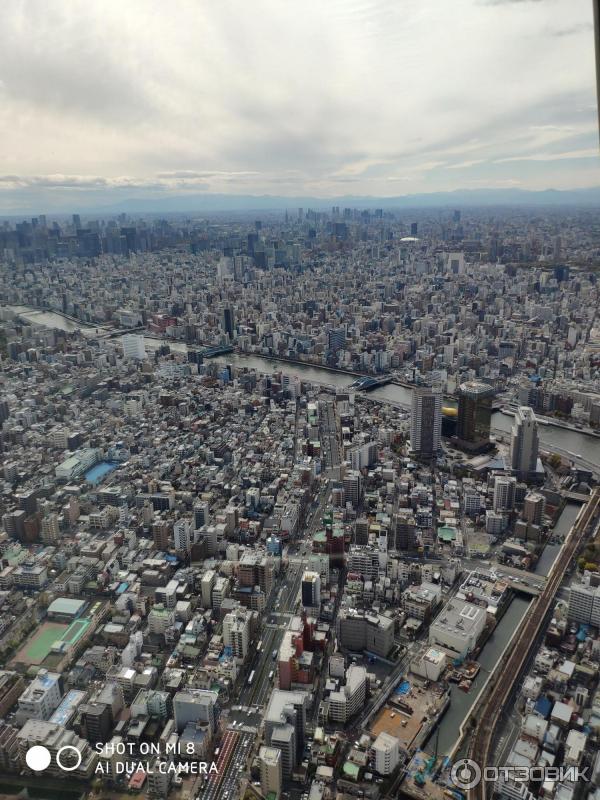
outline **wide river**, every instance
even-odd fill
[[[269,374],[279,370],[291,376],[296,376],[305,381],[343,388],[347,387],[354,379],[352,375],[316,366],[299,363],[291,363],[260,356],[232,353],[214,360],[245,367]],[[553,449],[565,455],[580,454],[583,465],[590,464],[600,468],[600,437],[595,437],[576,431],[553,426],[539,425],[539,435],[542,446],[546,449]],[[9,306],[23,319],[40,326],[56,328],[72,332],[79,328],[85,333],[87,329],[94,331],[93,327],[77,322],[57,312],[40,311],[26,306]],[[369,398],[383,402],[388,402],[410,408],[412,393],[410,388],[391,384],[369,392]],[[494,412],[492,424],[497,433],[506,434],[510,432],[512,421],[511,417],[500,412]],[[173,351],[186,352],[187,348],[186,343],[176,342],[166,342]],[[153,338],[146,338],[147,349],[155,349],[160,341]]]

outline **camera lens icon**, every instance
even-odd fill
[[[82,754],[77,748],[71,745],[65,745],[58,750],[56,754],[56,762],[61,770],[68,772],[78,769],[82,761]]]
[[[464,790],[472,789],[480,783],[482,775],[481,769],[477,763],[471,759],[464,758],[456,762],[453,766],[450,773],[450,779],[457,788]]]
[[[27,765],[32,771],[41,772],[45,770],[50,766],[52,759],[52,755],[49,749],[41,745],[35,745],[28,749],[25,755],[25,760]],[[82,761],[82,754],[77,748],[71,745],[65,745],[56,752],[55,758],[57,766],[63,771],[70,772],[78,769]]]

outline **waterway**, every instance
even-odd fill
[[[269,374],[276,371],[282,371],[291,376],[296,376],[304,381],[333,386],[337,388],[346,388],[355,379],[352,375],[302,363],[288,363],[262,356],[233,353],[214,359],[220,363],[226,363],[255,370]],[[545,449],[552,449],[581,454],[584,461],[600,467],[600,439],[575,431],[557,427],[539,425],[540,442]],[[40,311],[22,306],[9,306],[20,316],[33,324],[48,327],[52,327],[72,332],[79,328],[83,333],[93,334],[96,329],[92,326],[83,323],[79,324],[57,312]],[[410,408],[412,395],[411,388],[390,384],[367,393],[370,398],[399,405]],[[492,426],[505,434],[510,432],[513,420],[510,416],[497,412],[493,416]],[[176,342],[165,342],[175,352],[187,352],[186,343]],[[153,338],[145,338],[146,345],[149,350],[156,349],[161,341]]]
[[[569,532],[581,508],[580,504],[573,502],[568,502],[561,513],[553,529],[552,533],[562,539]],[[544,550],[536,565],[535,573],[540,575],[547,576],[561,548],[560,544],[553,545],[547,544]]]
[[[484,646],[482,651],[477,660],[481,668],[468,693],[460,690],[456,684],[451,684],[451,702],[438,727],[433,733],[426,745],[425,750],[433,755],[436,749],[439,756],[449,753],[453,748],[458,738],[460,726],[474,704],[479,693],[502,654],[506,645],[528,610],[531,600],[518,596],[513,599],[493,633]]]
[[[595,437],[576,431],[550,425],[539,425],[538,429],[540,442],[543,449],[551,450],[553,447],[581,455],[583,459],[596,465],[600,465],[600,437]],[[499,412],[493,414],[492,426],[505,433],[510,433],[513,423],[513,417]]]
[[[436,736],[438,755],[446,754],[455,746],[460,726],[470,710],[487,678],[499,659],[503,651],[528,609],[532,601],[522,596],[514,596],[508,608],[493,633],[484,646],[477,660],[481,668],[468,693],[462,692],[455,683],[451,685],[451,703],[439,726],[439,734],[434,731],[425,748],[427,752],[434,753],[436,746]],[[574,523],[581,506],[571,502],[566,504],[554,528],[555,534],[566,535]],[[550,545],[545,548],[536,568],[536,574],[547,575],[561,547]]]

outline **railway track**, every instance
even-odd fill
[[[570,532],[554,564],[545,587],[535,602],[535,606],[522,627],[521,632],[508,657],[501,667],[501,674],[492,687],[477,716],[478,723],[470,742],[468,757],[481,767],[488,766],[496,727],[504,706],[517,679],[521,672],[528,654],[530,642],[534,642],[564,576],[566,570],[597,518],[600,501],[600,488],[596,487]],[[485,800],[493,794],[492,786],[487,787],[484,780],[468,791],[469,800]]]

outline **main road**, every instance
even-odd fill
[[[265,706],[276,681],[277,660],[272,656],[279,649],[284,633],[288,628],[290,619],[296,614],[300,607],[301,582],[302,576],[308,565],[310,550],[310,540],[320,525],[329,494],[329,480],[324,480],[319,492],[316,503],[311,508],[305,527],[304,537],[297,543],[291,542],[289,550],[299,549],[299,553],[288,555],[288,566],[280,585],[275,587],[265,609],[261,651],[255,653],[247,670],[248,674],[255,673],[251,684],[246,681],[239,695],[239,702],[244,708]]]

